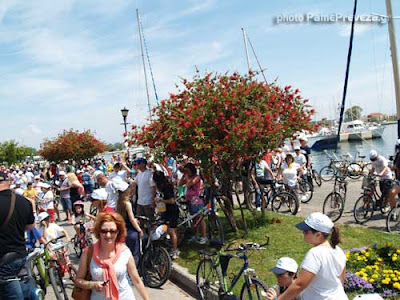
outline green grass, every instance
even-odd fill
[[[275,277],[269,270],[281,256],[288,256],[294,258],[300,265],[305,253],[312,247],[304,242],[302,232],[295,228],[295,224],[301,222],[304,218],[280,214],[271,212],[267,212],[263,220],[260,216],[256,219],[246,210],[246,218],[248,226],[248,232],[246,235],[242,232],[234,233],[227,230],[231,228],[223,218],[225,233],[226,244],[236,240],[237,245],[244,242],[254,242],[261,243],[265,242],[265,236],[268,235],[270,239],[269,245],[265,247],[267,249],[248,252],[249,257],[250,267],[255,269],[258,276],[269,285],[277,283]],[[382,245],[388,242],[400,246],[400,236],[358,226],[351,226],[339,224],[341,231],[342,241],[339,246],[345,250],[375,244]],[[181,254],[177,262],[180,265],[188,268],[190,273],[195,275],[198,262],[200,258],[196,250],[204,249],[208,247],[195,244],[186,244],[181,247]],[[231,259],[228,271],[228,278],[232,279],[234,274],[238,271],[242,264],[242,260],[236,259]],[[269,224],[273,218],[280,218],[282,223]],[[238,295],[242,284],[239,283],[234,290]],[[238,221],[240,217],[240,211],[235,211]],[[238,222],[239,227],[243,228],[241,222]],[[349,294],[351,300],[355,294]]]

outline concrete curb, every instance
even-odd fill
[[[169,279],[180,288],[189,294],[196,299],[200,299],[200,296],[197,289],[196,281],[196,277],[188,272],[188,269],[183,267],[179,265],[175,262],[173,262],[172,267],[171,274]]]

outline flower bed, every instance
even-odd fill
[[[400,249],[394,247],[390,244],[386,244],[385,246],[379,247],[375,245],[356,249],[352,249],[346,252],[347,264],[347,268],[348,272],[346,276],[345,284],[345,288],[347,292],[370,293],[379,293],[383,298],[392,299],[397,299],[400,294]]]

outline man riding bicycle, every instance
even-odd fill
[[[392,172],[388,164],[388,160],[384,157],[378,154],[376,150],[370,150],[369,157],[371,161],[372,168],[370,172],[372,175],[375,171],[380,178],[379,185],[382,196],[380,201],[377,201],[377,206],[381,207],[385,203],[384,199],[388,196],[388,194],[392,187]],[[394,207],[395,203],[392,203],[390,197],[387,198],[391,201],[390,205]]]

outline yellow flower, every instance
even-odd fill
[[[365,267],[367,268],[365,269],[372,270],[372,266],[369,265]]]
[[[393,256],[392,259],[392,261],[397,261],[397,256]]]
[[[376,260],[379,262],[382,262],[382,259],[380,257]]]
[[[377,274],[373,274],[372,277],[373,278],[375,279],[379,277]]]
[[[370,255],[370,253],[368,252],[364,254],[366,255],[364,256],[369,257]]]
[[[365,250],[361,250],[361,253],[364,254],[367,252]]]
[[[396,253],[400,254],[400,249],[398,249],[397,248]]]
[[[371,283],[375,282],[375,280],[373,279],[369,279],[368,282]]]

